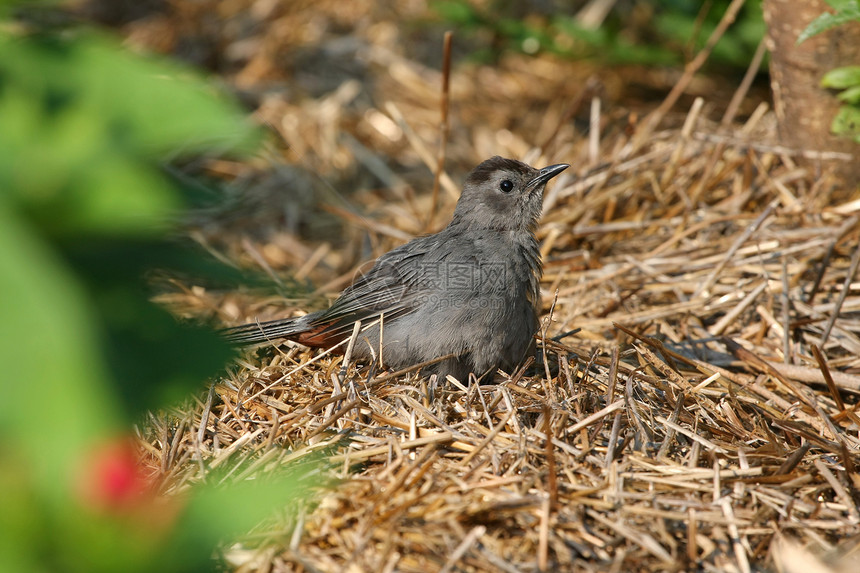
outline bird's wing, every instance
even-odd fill
[[[328,309],[300,317],[253,323],[225,329],[221,332],[229,342],[241,344],[255,344],[279,338],[288,338],[312,347],[328,347],[341,341],[351,334],[355,322],[359,320],[368,323],[382,315],[386,321],[407,314],[416,309],[422,296],[433,288],[433,281],[428,279],[427,266],[423,262],[438,243],[429,237],[422,237],[391,251],[379,258],[370,270],[360,275],[339,297]]]
[[[422,298],[433,286],[426,279],[426,269],[423,263],[431,244],[419,238],[380,257],[369,271],[360,275],[338,298],[328,309],[319,313],[310,323],[311,329],[316,330],[317,336],[327,341],[340,341],[352,332],[354,321],[376,320],[381,314],[384,320],[390,320],[414,311]]]

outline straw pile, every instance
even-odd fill
[[[327,201],[328,210],[345,221],[341,240],[306,240],[270,221],[220,235],[214,225],[195,232],[231,259],[315,282],[316,295],[290,302],[249,292],[225,293],[196,288],[161,298],[180,314],[201,316],[213,308],[224,323],[278,317],[309,309],[347,284],[359,263],[447,221],[463,171],[492,154],[520,157],[535,165],[566,161],[574,167],[551,184],[539,237],[542,241],[544,314],[537,359],[519,372],[501,373],[490,383],[417,379],[413,372],[389,372],[295,345],[247,353],[197,401],[177,411],[155,413],[140,429],[142,441],[165,477],[165,491],[178,491],[220,465],[264,472],[322,450],[331,464],[318,472],[338,483],[225,549],[226,560],[239,571],[753,571],[857,571],[860,542],[860,417],[860,285],[857,281],[860,200],[798,161],[801,153],[779,147],[772,115],[763,103],[735,121],[736,106],[716,124],[708,101],[695,100],[684,115],[661,110],[639,121],[632,114],[602,113],[598,104],[607,84],[567,61],[511,57],[495,65],[460,68],[451,75],[452,124],[436,212],[430,198],[439,140],[439,75],[383,47],[369,45],[364,53],[376,83],[346,82],[325,97],[294,102],[270,97],[256,113],[284,136],[287,160],[312,166],[342,189],[351,184],[350,208]],[[590,115],[593,129],[584,137],[571,118]]]

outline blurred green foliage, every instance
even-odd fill
[[[831,70],[824,75],[820,83],[822,87],[841,91],[836,97],[843,102],[831,124],[831,132],[836,135],[848,138],[860,144],[860,66],[847,66]],[[797,41],[798,44],[814,36],[832,28],[851,22],[860,22],[860,0],[826,0],[829,6],[834,9],[834,13],[825,12],[813,21],[800,35]]]
[[[800,35],[797,40],[797,45],[816,35],[830,29],[849,22],[860,21],[860,0],[825,0],[830,7],[834,9],[834,13],[824,12],[810,24]]]
[[[196,488],[189,497],[168,499],[157,496],[128,439],[132,425],[142,412],[185,396],[222,368],[233,352],[212,332],[180,323],[150,302],[144,276],[149,269],[200,269],[200,255],[178,247],[168,236],[190,196],[165,173],[162,162],[201,155],[248,154],[256,149],[260,134],[237,105],[221,95],[193,71],[167,60],[131,54],[112,39],[90,30],[70,29],[46,32],[2,18],[14,1],[0,3],[0,317],[0,359],[4,377],[0,432],[0,571],[166,571],[211,570],[216,541],[241,533],[275,507],[284,506],[299,493],[290,480],[255,480],[253,487],[219,489]],[[223,514],[225,500],[231,500],[229,517]]]
[[[495,58],[500,51],[512,50],[530,53],[545,51],[565,57],[594,59],[606,64],[679,65],[703,46],[730,4],[730,0],[715,0],[703,3],[698,0],[629,0],[617,2],[602,24],[596,28],[584,27],[576,18],[576,12],[585,4],[581,2],[555,2],[551,9],[539,14],[524,5],[512,5],[504,0],[493,0],[486,9],[468,0],[438,0],[430,3],[438,15],[468,36],[488,32],[494,36],[493,45],[477,52],[476,57]],[[760,0],[749,0],[743,7],[737,20],[715,46],[710,62],[728,67],[745,69],[765,31]]]
[[[37,345],[46,333],[79,331],[62,347],[89,344],[109,360],[105,364],[128,396],[124,409],[131,414],[156,405],[159,386],[174,388],[177,381],[194,384],[219,370],[230,354],[214,333],[180,326],[162,310],[150,304],[142,276],[148,269],[169,266],[179,268],[194,264],[194,255],[165,240],[166,234],[188,201],[182,189],[165,176],[159,162],[166,158],[208,152],[244,153],[252,149],[258,135],[237,107],[217,95],[194,74],[169,62],[131,55],[110,40],[94,33],[74,32],[62,35],[10,35],[0,38],[0,148],[0,185],[3,189],[3,207],[17,229],[1,266],[20,256],[16,243],[33,242],[33,250],[40,249],[46,262],[37,265],[38,254],[25,258],[33,286],[71,283],[61,291],[33,297],[32,307],[23,305],[24,297],[16,294],[4,298],[9,307],[7,317],[16,317],[21,325],[2,341],[17,344],[31,335]],[[75,321],[61,322],[59,310],[50,313],[44,326],[35,329],[32,316],[54,305],[80,310]],[[92,352],[77,346],[72,354],[85,357]],[[69,303],[76,290],[82,301]],[[48,278],[48,269],[62,277]]]
[[[824,75],[821,81],[822,87],[838,90],[837,98],[843,102],[831,124],[831,131],[836,135],[849,138],[860,144],[860,66],[847,66],[831,70]]]

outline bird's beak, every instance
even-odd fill
[[[542,168],[539,172],[525,187],[533,190],[539,188],[548,181],[569,167],[569,164],[555,164]]]

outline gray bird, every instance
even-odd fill
[[[224,330],[227,339],[238,344],[256,344],[284,338],[312,347],[330,347],[351,337],[356,320],[363,325],[353,348],[353,358],[368,361],[379,358],[382,331],[382,361],[395,370],[451,354],[448,358],[423,369],[422,374],[436,373],[443,381],[448,374],[464,382],[470,372],[479,377],[500,368],[511,373],[534,348],[534,335],[538,328],[539,288],[542,266],[535,233],[541,212],[545,183],[570,166],[562,163],[536,170],[522,162],[495,156],[481,163],[468,175],[451,222],[442,231],[413,240],[381,256],[370,269],[347,287],[329,308],[300,317],[244,325]]]

